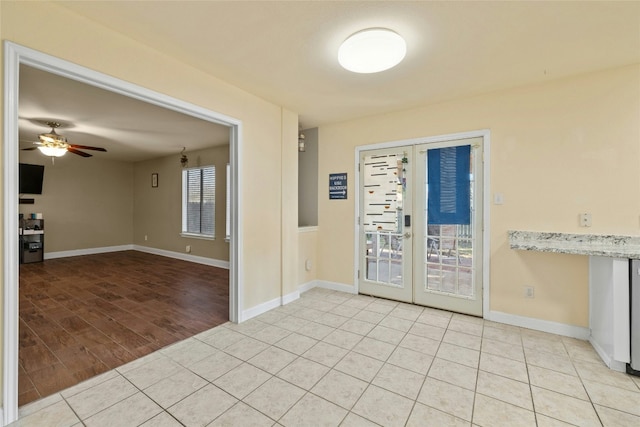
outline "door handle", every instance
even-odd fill
[[[412,234],[410,232],[406,232],[403,237],[406,238],[411,238]]]

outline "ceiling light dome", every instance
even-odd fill
[[[388,29],[380,28],[372,28],[357,32],[345,40],[340,47],[338,54],[338,59],[341,66],[350,71],[358,73],[374,73],[386,70],[395,66],[402,61],[406,54],[406,42],[400,35]]]
[[[45,156],[56,157],[60,157],[66,154],[67,152],[67,148],[53,145],[49,146],[50,145],[45,145],[37,147]]]

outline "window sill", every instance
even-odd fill
[[[204,235],[202,234],[186,233],[182,232],[181,231],[180,236],[186,238],[190,238],[206,240],[215,240],[215,236]]]

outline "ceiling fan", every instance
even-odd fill
[[[82,145],[70,144],[65,137],[57,133],[55,129],[61,126],[59,122],[50,121],[45,124],[51,127],[51,132],[38,135],[39,141],[32,143],[36,145],[35,147],[26,148],[22,150],[33,150],[38,149],[45,155],[53,157],[62,157],[67,151],[83,157],[90,157],[93,155],[79,150],[92,150],[106,152],[107,150],[103,148]]]

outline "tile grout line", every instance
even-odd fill
[[[535,423],[536,423],[536,427],[539,424],[538,419],[538,413],[536,410],[536,404],[533,393],[533,387],[531,383],[530,366],[527,362],[527,357],[526,353],[524,349],[524,343],[520,334],[520,339],[522,347],[525,366],[527,374],[527,378],[528,382],[527,383],[530,395]]]
[[[578,376],[581,385],[585,393],[589,399],[589,402],[597,418],[601,425],[604,425],[600,415],[596,408],[592,398],[585,385],[583,379],[575,365],[574,360],[567,348],[566,344],[562,340],[563,347],[567,353],[572,366]]]
[[[474,393],[472,401],[471,412],[471,418],[470,423],[472,426],[475,416],[475,407],[477,395],[479,394],[478,389],[479,376],[481,359],[482,355],[483,342],[484,328],[484,322],[482,328],[482,333],[480,336],[480,349],[478,357],[478,366],[476,376],[476,380],[474,389]]]
[[[324,379],[331,371],[335,370],[335,367],[346,357],[352,352],[355,347],[367,337],[366,335],[355,334],[361,337],[357,343],[353,345],[350,349],[345,349],[342,347],[336,346],[342,348],[347,351],[332,367],[330,367],[328,371],[308,390],[305,390],[305,394],[298,400],[298,402],[304,398],[307,394],[311,394],[332,404],[342,408],[346,410],[347,412],[341,421],[341,424],[351,412],[352,413],[352,409],[355,407],[367,390],[372,384],[372,382],[375,377],[382,368],[383,365],[378,369],[374,375],[373,379],[371,381],[367,382],[367,387],[363,391],[359,397],[353,404],[349,409],[331,402],[324,398],[312,392],[312,389]],[[341,371],[335,371],[349,376],[358,380],[362,381],[362,379]],[[285,413],[276,421],[281,420],[295,405],[294,403]],[[334,332],[340,330],[340,326],[347,322],[345,321],[343,324],[337,327],[333,328]],[[366,310],[366,306],[358,311],[358,313],[364,310]],[[378,326],[384,318],[374,325]],[[324,342],[324,338],[323,340],[318,340],[318,342]],[[337,305],[338,306],[344,304],[344,302]],[[355,315],[348,318],[353,319]],[[304,358],[303,354],[298,356]],[[324,337],[331,335],[332,332]],[[355,413],[354,413],[354,415],[361,416]],[[314,322],[313,319],[309,321]],[[281,371],[286,368],[282,368]],[[290,364],[294,362],[293,360]],[[372,420],[368,420],[372,422]],[[378,423],[373,422],[376,424]],[[327,365],[322,365],[325,366]]]
[[[346,357],[350,354],[358,343],[362,342],[365,336],[362,336],[358,342],[350,349],[345,349],[342,347],[336,345],[336,347],[342,348],[347,351],[340,359],[339,361],[338,361],[331,367],[329,369],[309,390],[305,390],[305,394],[298,400],[298,402],[304,398],[307,394],[311,394],[326,401],[331,404],[336,404],[334,403],[329,401],[321,396],[316,395],[316,394],[311,391],[315,386],[333,370],[335,370],[335,367]],[[363,391],[359,398],[351,406],[351,408],[347,409],[339,405],[336,405],[344,409],[346,409],[347,412],[340,422],[340,425],[345,420],[352,411],[353,408],[364,394],[368,388],[370,384],[370,381],[367,386]],[[286,415],[297,404],[297,401],[296,404],[292,405],[278,420],[275,420],[278,422],[283,419]],[[337,328],[333,328],[333,331],[326,335],[325,338],[333,333],[339,329],[339,327]],[[361,380],[360,378],[354,377],[348,374],[341,371],[336,371],[350,376],[359,380]],[[361,308],[358,312],[365,310],[365,308]],[[324,342],[324,337],[323,340],[318,340],[318,342]],[[353,320],[353,316],[349,318]],[[303,358],[303,355],[298,356]],[[281,372],[284,368],[280,370]],[[336,344],[332,344],[330,345],[334,345]],[[346,323],[345,321],[343,324]],[[312,319],[311,322],[313,322]],[[322,365],[325,366],[327,365]]]

